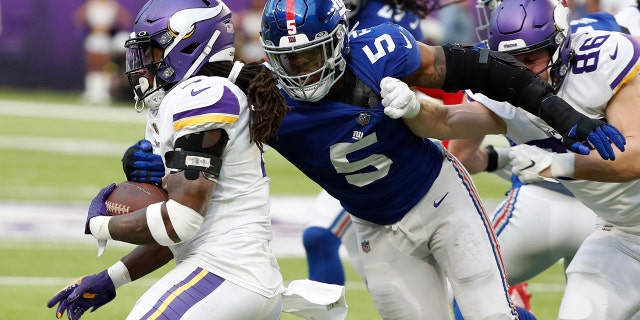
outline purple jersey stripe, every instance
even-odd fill
[[[634,78],[640,70],[640,61],[638,61],[640,54],[640,45],[629,35],[624,35],[631,40],[630,41],[633,45],[633,57],[630,62],[609,86],[615,93],[621,85]]]
[[[163,294],[150,311],[140,319],[178,319],[187,312],[187,310],[218,288],[224,281],[222,278],[201,268],[198,268],[178,284],[175,285],[169,290]]]
[[[239,116],[240,110],[239,101],[235,94],[228,88],[224,86],[224,91],[220,99],[213,104],[203,107],[191,109],[183,112],[176,113],[173,115],[174,127],[185,121],[192,123],[203,123],[202,119],[212,119],[212,118],[201,118],[204,116],[213,116],[214,119],[220,118],[225,123],[233,123]],[[200,119],[200,121],[192,121],[192,119]]]

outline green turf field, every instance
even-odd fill
[[[15,106],[5,99],[9,96],[0,89],[0,165],[3,179],[0,179],[0,202],[7,201],[74,203],[88,203],[101,187],[109,183],[124,180],[120,162],[121,155],[128,146],[142,137],[144,117],[134,112],[133,107],[88,108],[75,105],[37,105]],[[100,258],[96,258],[96,250],[92,243],[62,242],[19,242],[3,240],[0,235],[0,256],[4,257],[0,269],[0,320],[27,319],[54,319],[54,311],[45,308],[46,301],[65,284],[78,276],[103,270],[128,251],[128,246],[113,246]],[[267,170],[272,179],[272,193],[278,195],[312,195],[321,190],[274,152],[270,151],[266,153]],[[534,310],[539,319],[555,319],[565,280],[559,264],[530,282],[530,289],[533,294]],[[82,319],[123,319],[136,300],[166,269],[161,269],[144,280],[127,285],[119,290],[117,299],[95,313],[85,315]],[[347,301],[349,305],[349,319],[379,319],[362,282],[348,266]],[[481,196],[486,199],[500,199],[508,186],[507,182],[488,174],[474,176]],[[303,258],[283,258],[279,260],[285,280],[289,281],[306,277],[306,264]],[[65,103],[74,102],[67,98],[50,98]],[[37,101],[48,101],[47,97],[39,94]],[[282,319],[296,319],[296,317],[284,315]]]

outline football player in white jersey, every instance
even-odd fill
[[[636,131],[640,130],[636,116],[640,107],[638,93],[640,89],[640,45],[631,37],[617,32],[597,31],[586,31],[568,35],[557,56],[552,58],[559,62],[551,64],[551,78],[556,85],[558,94],[569,101],[574,107],[590,117],[604,119],[620,128],[627,139],[627,147],[624,153],[615,152],[615,161],[602,161],[599,157],[583,156],[561,150],[553,144],[539,146],[559,153],[552,153],[533,146],[539,141],[544,142],[557,135],[547,124],[531,114],[504,103],[498,103],[480,95],[475,95],[476,101],[459,107],[442,107],[424,102],[418,116],[407,122],[417,134],[443,134],[462,126],[472,126],[479,133],[505,133],[511,137],[540,135],[540,139],[529,145],[524,144],[512,148],[509,155],[514,172],[525,182],[540,181],[545,177],[557,179],[590,209],[597,215],[593,231],[581,245],[567,269],[567,286],[558,319],[632,319],[637,317],[639,294],[630,287],[628,281],[640,273],[639,233],[640,217],[639,181],[624,182],[640,177],[640,169],[636,162],[639,148]],[[532,64],[539,60],[548,60],[548,54],[529,52],[533,47],[544,48],[543,44],[527,42],[526,30],[510,30],[508,22],[525,7],[547,6],[551,11],[546,14],[547,20],[553,25],[561,27],[569,25],[558,20],[565,8],[554,2],[516,0],[504,2],[492,17],[492,23],[505,22],[495,39],[497,48],[528,55]],[[608,183],[573,180],[572,178],[606,180],[624,183]],[[474,114],[474,119],[469,118],[466,114]],[[479,114],[486,115],[482,120]]]
[[[229,8],[221,1],[173,0],[150,0],[139,12],[130,38],[127,42],[127,73],[138,104],[149,109],[145,137],[148,142],[140,144],[141,149],[153,148],[164,160],[167,170],[164,180],[170,199],[126,215],[106,216],[105,200],[116,185],[105,186],[90,205],[85,232],[102,241],[113,239],[140,245],[111,267],[97,274],[86,276],[63,289],[47,303],[50,308],[58,304],[56,316],[60,319],[66,311],[70,319],[79,319],[86,310],[93,311],[115,298],[117,287],[141,277],[175,259],[176,267],[166,274],[137,301],[127,319],[211,319],[213,314],[218,319],[279,319],[282,308],[283,281],[269,244],[272,236],[269,209],[269,188],[262,157],[262,143],[274,137],[287,108],[271,72],[259,62],[245,64],[234,61],[234,32]]]
[[[561,259],[566,269],[582,242],[594,229],[595,213],[573,196],[567,188],[555,182],[543,181],[537,183],[525,184],[512,175],[512,188],[507,192],[506,197],[496,208],[491,218],[494,230],[497,234],[510,283],[510,294],[515,303],[521,303],[529,309],[531,296],[524,281],[529,280]],[[555,27],[562,23],[535,23],[539,20],[567,19],[560,13],[554,18],[554,3],[546,1],[535,2],[509,2],[501,6],[501,1],[479,0],[477,5],[480,21],[487,22],[477,28],[488,32],[477,34],[490,38],[479,39],[495,50],[514,52],[514,56],[542,77],[550,81],[548,69],[555,52],[561,49],[561,44],[552,40],[560,33],[565,39],[570,29],[559,30]],[[508,147],[493,147],[479,148],[484,136],[450,141],[450,150],[472,174],[482,171],[496,172],[501,175],[508,162]],[[599,12],[570,23],[571,32],[597,29],[602,30],[621,31],[611,13]],[[507,137],[510,144],[528,144],[557,149],[561,142],[557,138],[542,132],[535,134],[526,133]],[[495,9],[499,9],[503,17],[522,11],[527,14],[522,23],[523,27],[516,33],[506,27],[510,20],[503,18],[487,19]],[[502,39],[517,38],[524,40],[528,47],[497,48]]]

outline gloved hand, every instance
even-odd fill
[[[613,143],[619,150],[624,151],[626,142],[624,135],[615,127],[597,119],[582,119],[573,126],[565,138],[563,136],[563,144],[570,150],[579,154],[589,154],[590,150],[595,148],[604,160],[615,160],[615,155],[611,143]]]
[[[546,151],[537,147],[529,145],[518,145],[511,148],[509,152],[510,163],[512,166],[512,173],[516,174],[522,182],[528,183],[542,181],[542,180],[557,182],[556,180],[544,177],[539,174],[544,170],[550,168],[551,177],[565,177],[569,178],[573,176],[574,172],[574,154],[568,153],[560,154]]]
[[[101,189],[97,195],[92,201],[88,210],[88,214],[85,225],[85,234],[92,234],[90,228],[90,220],[95,217],[100,216],[107,216],[107,210],[105,202],[109,195],[112,193],[116,186],[117,185],[113,183]]]
[[[74,320],[79,319],[86,310],[92,308],[91,312],[93,312],[102,306],[114,299],[116,295],[116,290],[112,280],[108,274],[107,269],[97,274],[81,277],[71,284],[61,290],[47,303],[47,307],[51,308],[59,303],[56,313],[56,317],[60,320],[66,310],[69,319]]]
[[[390,77],[386,77],[381,80],[380,85],[381,90],[382,104],[384,107],[384,113],[391,118],[396,119],[401,117],[406,118],[413,118],[420,112],[420,103],[418,102],[414,92],[409,88],[407,84],[398,79]]]
[[[157,185],[161,185],[165,173],[165,169],[161,155],[153,154],[151,142],[147,140],[141,140],[136,143],[127,149],[122,158],[123,169],[128,181],[132,181],[156,184]]]

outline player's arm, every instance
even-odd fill
[[[418,98],[405,82],[389,77],[384,77],[380,83],[382,102],[385,114],[393,118],[403,117],[405,124],[418,136],[425,138],[436,138],[441,140],[462,139],[483,136],[487,134],[498,134],[506,132],[506,124],[500,117],[480,103],[475,101],[454,105],[444,105],[434,99],[426,99]]]
[[[517,170],[526,166],[532,158],[538,163],[546,163],[541,167],[531,168],[529,173],[548,178],[561,177],[568,177],[577,179],[607,182],[626,182],[640,179],[640,136],[640,119],[638,115],[640,111],[640,77],[636,76],[633,80],[623,85],[607,104],[606,115],[608,122],[618,127],[627,140],[625,152],[616,152],[616,161],[606,161],[595,155],[563,154],[556,154],[537,149],[533,149],[525,147],[514,148],[510,153],[512,165],[516,166],[513,171],[519,175],[523,174]]]
[[[614,159],[613,149],[609,142],[613,142],[619,149],[624,150],[624,140],[616,129],[597,119],[590,119],[572,108],[568,103],[553,94],[553,89],[547,82],[540,78],[511,56],[507,54],[474,47],[462,47],[458,45],[430,46],[420,43],[421,64],[419,70],[401,79],[411,86],[434,87],[450,92],[467,89],[484,94],[495,101],[506,101],[543,119],[563,136],[565,145],[570,149],[580,153],[589,153],[589,144],[594,145],[604,159]]]
[[[108,240],[112,239],[135,244],[150,244],[171,245],[189,239],[200,228],[207,210],[208,203],[215,189],[222,165],[222,154],[228,140],[226,132],[220,129],[216,129],[200,133],[183,136],[177,139],[174,145],[174,151],[165,153],[166,166],[171,169],[171,173],[165,177],[166,188],[169,195],[169,201],[158,203],[126,215],[107,217],[104,202],[108,194],[101,194],[93,200],[89,212],[85,233],[91,234],[99,240]]]
[[[173,259],[172,253],[168,247],[156,245],[149,246],[139,246],[115,264],[99,273],[82,277],[60,290],[46,305],[51,308],[57,305],[56,316],[60,320],[66,311],[69,319],[78,320],[88,310],[94,311],[114,299],[116,295],[116,289],[125,284],[138,279],[160,268]]]

